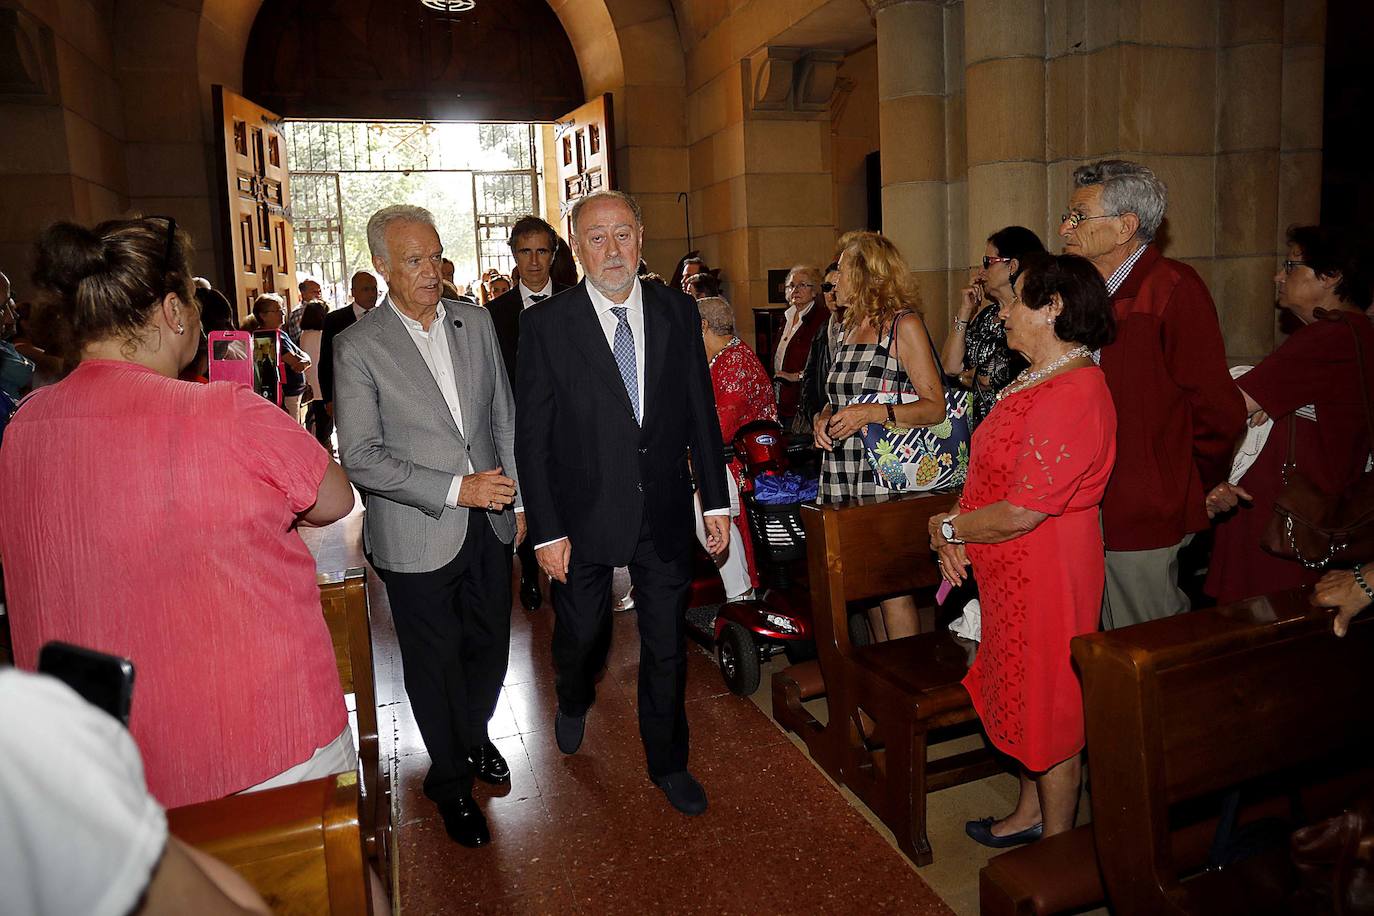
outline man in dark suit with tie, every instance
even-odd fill
[[[523,312],[517,369],[517,456],[530,531],[540,567],[550,576],[555,614],[553,653],[557,676],[556,742],[563,753],[574,754],[581,746],[587,713],[595,698],[595,678],[605,663],[610,642],[610,594],[613,569],[628,565],[635,590],[641,644],[637,711],[650,777],[677,810],[693,816],[707,810],[706,792],[688,771],[688,725],[685,713],[685,619],[695,522],[689,453],[705,511],[708,549],[717,555],[728,545],[728,505],[722,444],[695,303],[686,295],[657,283],[641,283],[636,274],[643,237],[642,214],[633,198],[618,192],[601,192],[579,200],[571,213],[575,248],[586,275],[582,283]]]
[[[488,304],[509,378],[515,380],[521,315],[525,309],[567,288],[554,283],[550,277],[552,263],[561,241],[552,226],[538,216],[528,215],[518,220],[512,228],[509,243],[520,280],[514,287]],[[527,611],[533,611],[541,607],[542,597],[533,543],[526,539],[517,552],[521,568],[520,600]]]
[[[328,414],[332,418],[334,414],[334,362],[333,343],[338,334],[352,325],[376,306],[378,299],[378,284],[375,276],[367,271],[357,271],[351,279],[351,305],[327,313],[321,337],[320,365],[318,371],[320,387],[319,399],[325,403]]]

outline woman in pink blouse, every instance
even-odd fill
[[[190,241],[169,218],[106,222],[91,230],[70,224],[56,224],[40,238],[36,274],[68,353],[81,355],[79,365],[65,380],[34,393],[15,415],[0,450],[0,558],[4,565],[16,663],[33,669],[40,646],[54,638],[132,659],[137,673],[130,728],[144,758],[149,789],[164,806],[176,806],[349,768],[353,751],[331,643],[320,609],[313,560],[295,528],[330,523],[352,510],[353,496],[345,475],[308,433],[244,385],[181,383],[176,375],[195,355],[201,329],[188,260]]]

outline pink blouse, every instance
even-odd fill
[[[53,638],[130,658],[136,667],[130,728],[143,757],[149,790],[169,808],[232,794],[298,764],[342,733],[348,723],[331,643],[321,612],[314,560],[294,527],[296,515],[313,505],[329,459],[311,435],[245,386],[222,383],[203,385],[171,380],[136,364],[88,359],[64,381],[35,392],[15,415],[0,447],[0,557],[4,570],[16,664],[33,669],[40,646]]]

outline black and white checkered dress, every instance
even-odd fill
[[[837,410],[849,404],[854,397],[865,392],[894,391],[914,394],[914,389],[895,355],[890,352],[891,337],[872,343],[850,343],[842,340],[837,350],[826,385],[827,402]],[[864,453],[862,437],[858,433],[836,443],[833,452],[824,454],[817,500],[821,503],[835,502],[856,497],[882,494],[892,492],[878,483]]]

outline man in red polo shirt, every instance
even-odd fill
[[[1117,463],[1102,504],[1107,570],[1102,623],[1107,630],[1188,611],[1189,601],[1178,585],[1178,555],[1195,533],[1208,527],[1205,494],[1227,477],[1234,445],[1244,430],[1244,400],[1229,375],[1217,313],[1206,286],[1190,266],[1163,256],[1152,242],[1167,207],[1167,189],[1148,167],[1125,160],[1101,160],[1075,169],[1073,191],[1059,229],[1067,253],[1089,258],[1104,278],[1113,302],[1117,326],[1115,341],[1101,350],[1100,361],[1118,412]]]

